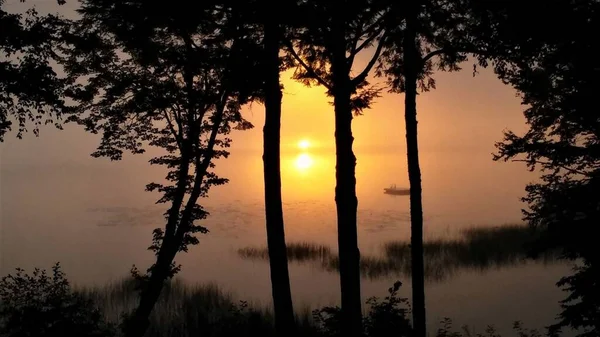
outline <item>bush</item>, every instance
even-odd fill
[[[410,313],[407,299],[398,297],[398,292],[402,284],[398,280],[388,291],[389,295],[382,301],[374,297],[370,298],[366,303],[371,307],[368,313],[363,319],[363,323],[364,335],[370,337],[403,337],[412,336],[412,330],[410,321],[407,317]],[[313,316],[314,320],[324,335],[334,337],[341,336],[341,311],[339,307],[327,307],[313,311]]]
[[[471,332],[467,326],[463,326],[461,331],[452,331],[452,319],[446,318],[441,322],[441,326],[436,333],[436,337],[502,337],[497,331],[495,327],[489,326],[486,328],[485,333],[475,333]],[[534,329],[528,329],[524,327],[520,321],[516,321],[513,325],[513,330],[515,334],[510,336],[525,337],[542,337],[541,333]],[[556,337],[555,335],[549,334],[548,337]]]
[[[58,263],[52,267],[52,276],[48,275],[45,270],[35,269],[31,275],[26,274],[23,269],[17,268],[15,274],[3,277],[0,281],[0,337],[48,337],[52,336],[71,337],[101,337],[114,335],[113,327],[105,323],[99,309],[95,307],[91,301],[73,292]]]

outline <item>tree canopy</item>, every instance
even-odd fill
[[[61,32],[66,23],[58,15],[41,15],[34,9],[30,9],[25,14],[7,12],[4,8],[6,0],[0,0],[0,71],[0,143],[4,138],[5,134],[13,129],[17,129],[17,137],[21,138],[24,132],[31,130],[37,135],[39,131],[39,127],[45,124],[53,124],[60,128],[60,120],[62,109],[65,103],[63,89],[67,83],[66,78],[57,75],[53,62],[56,58],[56,47],[61,44]],[[65,2],[59,0],[59,5]]]

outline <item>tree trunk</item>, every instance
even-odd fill
[[[285,239],[281,189],[280,156],[280,139],[281,107],[282,95],[280,86],[279,75],[280,28],[277,24],[267,21],[264,26],[265,70],[265,123],[263,131],[263,150],[265,202],[267,241],[269,257],[273,303],[274,307],[276,332],[278,336],[288,336],[292,333],[294,326],[294,316],[290,285],[286,244]]]
[[[350,78],[350,66],[346,57],[346,45],[345,22],[342,15],[335,15],[331,28],[331,58],[332,90],[334,98],[336,155],[336,178],[335,199],[337,208],[339,261],[341,296],[341,332],[344,337],[363,336],[362,321],[360,279],[360,255],[358,247],[357,228],[357,210],[358,202],[356,194],[356,182],[355,173],[356,159],[352,148],[353,144],[351,96],[353,90]]]
[[[337,209],[340,281],[341,291],[342,336],[362,336],[362,319],[360,281],[360,256],[358,247],[357,228],[357,210],[358,202],[356,194],[356,183],[355,172],[356,160],[352,147],[354,139],[352,133],[352,111],[350,103],[351,95],[351,85],[345,57],[345,50],[341,48],[335,48],[334,53],[340,54],[332,60],[332,66],[334,93],[335,127],[336,159],[336,179],[335,198]]]
[[[335,112],[336,164],[336,182],[335,197],[337,208],[339,257],[341,293],[342,323],[342,330],[343,336],[362,336],[362,321],[359,262],[360,258],[357,235],[357,206],[355,170],[356,159],[352,149],[353,137],[351,128],[352,112],[350,106],[350,91],[346,93],[338,95],[334,98]]]
[[[408,12],[404,42],[403,45],[405,74],[405,115],[408,171],[410,186],[411,241],[411,263],[413,308],[413,326],[417,337],[426,337],[426,318],[424,284],[423,237],[423,219],[421,178],[418,149],[417,121],[416,114],[417,77],[419,71],[420,61],[418,54],[415,23],[418,11],[415,4],[412,12]]]
[[[182,151],[180,162],[179,180],[175,195],[173,199],[173,203],[169,211],[169,216],[164,239],[159,251],[155,265],[149,279],[142,289],[138,306],[129,319],[125,323],[123,330],[126,337],[143,337],[149,325],[149,317],[159,297],[165,282],[169,274],[172,262],[177,252],[177,244],[173,242],[177,225],[177,220],[179,216],[179,210],[182,204],[186,192],[185,187],[186,187],[185,180],[189,171],[189,156],[191,152],[191,146],[189,142],[186,142],[185,151]]]
[[[143,337],[149,325],[149,317],[155,305],[158,300],[171,266],[174,256],[172,246],[169,242],[164,244],[164,251],[160,252],[155,266],[147,283],[140,296],[140,302],[136,310],[126,323],[124,330],[125,337]]]

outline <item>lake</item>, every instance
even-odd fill
[[[161,169],[147,166],[144,157],[127,157],[122,163],[73,155],[90,150],[88,145],[79,145],[68,134],[51,136],[51,141],[64,146],[64,150],[53,152],[43,151],[44,139],[26,139],[30,152],[17,151],[21,145],[14,140],[1,145],[0,205],[1,217],[1,273],[5,274],[17,267],[48,267],[60,260],[70,280],[80,285],[101,285],[126,276],[133,263],[145,270],[154,256],[146,249],[150,243],[152,229],[162,225],[162,206],[153,204],[157,196],[144,191],[144,184],[161,177]],[[218,164],[217,171],[232,180],[228,185],[213,188],[208,199],[201,201],[212,215],[203,223],[211,232],[200,237],[200,244],[175,259],[184,266],[180,277],[187,282],[215,282],[241,299],[269,306],[270,290],[268,263],[264,259],[243,257],[243,249],[259,249],[266,244],[260,151],[234,148],[231,158]],[[493,323],[501,332],[509,330],[514,320],[522,320],[527,327],[540,328],[551,323],[559,310],[558,301],[565,296],[554,283],[569,271],[569,266],[550,260],[543,262],[512,260],[493,261],[483,264],[459,262],[449,259],[436,260],[434,277],[427,277],[426,298],[430,330],[444,317],[451,317],[458,326],[467,324],[478,331]],[[520,223],[524,185],[536,178],[520,164],[492,162],[490,151],[460,152],[423,152],[422,157],[426,241],[459,238],[463,230]],[[327,149],[313,150],[288,149],[283,153],[282,164],[284,208],[287,243],[325,247],[335,256],[336,244],[336,227],[334,193],[334,158]],[[407,186],[405,158],[401,151],[357,150],[358,163],[357,170],[359,206],[359,243],[362,256],[376,260],[384,256],[386,243],[410,240],[408,197],[384,195],[383,188],[393,184]],[[302,261],[292,261],[290,271],[293,294],[296,308],[315,307],[339,303],[339,279],[335,270],[324,268],[322,255]],[[384,272],[364,273],[361,292],[365,298],[384,295],[396,279],[403,281],[402,295],[410,298],[410,275],[406,270],[389,268]]]

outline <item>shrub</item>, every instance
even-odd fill
[[[36,268],[31,275],[26,274],[23,269],[17,268],[14,275],[9,274],[0,280],[0,336],[21,337],[48,337],[52,336],[71,337],[101,337],[114,335],[112,326],[106,324],[99,310],[94,306],[92,302],[73,292],[58,263],[52,267],[52,276],[48,275],[46,271]]]
[[[367,300],[367,304],[371,307],[368,313],[363,319],[364,335],[370,337],[391,337],[389,336],[403,337],[412,336],[412,330],[410,322],[407,317],[410,313],[410,310],[407,299],[398,297],[398,292],[402,284],[398,280],[388,291],[389,295],[385,297],[382,301],[374,297]],[[314,320],[324,335],[333,337],[341,336],[341,320],[340,322],[341,311],[339,307],[327,307],[313,311],[313,316]]]

